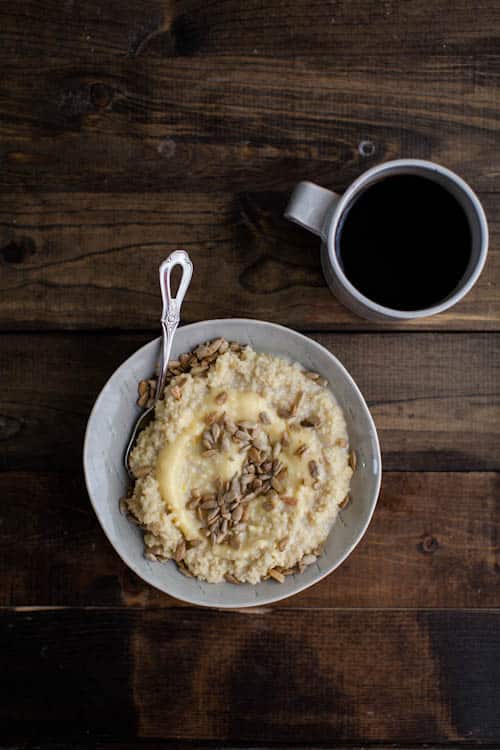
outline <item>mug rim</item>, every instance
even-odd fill
[[[485,213],[479,198],[465,180],[451,170],[432,161],[416,159],[398,159],[381,163],[367,170],[354,180],[340,197],[331,216],[325,239],[329,262],[335,275],[346,290],[359,302],[374,313],[395,319],[408,320],[430,316],[445,311],[461,300],[473,287],[480,275],[486,262],[489,240],[489,232]],[[429,307],[412,310],[401,310],[382,305],[365,296],[349,281],[342,268],[335,249],[335,239],[340,220],[349,201],[372,176],[403,167],[415,167],[442,175],[459,187],[469,200],[476,214],[479,224],[481,235],[479,254],[476,264],[466,281],[443,301]]]

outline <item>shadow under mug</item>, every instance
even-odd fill
[[[324,275],[333,293],[344,305],[360,316],[370,320],[401,321],[429,316],[445,311],[463,298],[476,282],[484,266],[488,248],[488,227],[484,211],[478,198],[468,184],[452,171],[432,162],[414,159],[401,159],[383,163],[368,170],[352,183],[342,196],[309,182],[300,182],[294,189],[285,212],[285,217],[320,236],[322,241],[321,258]],[[346,208],[358,194],[370,185],[389,175],[421,175],[436,182],[448,190],[460,204],[468,220],[471,232],[471,251],[468,266],[460,282],[448,296],[433,306],[416,310],[397,310],[378,304],[361,293],[345,276],[337,254],[335,238],[339,223]]]

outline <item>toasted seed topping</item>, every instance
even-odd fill
[[[192,497],[191,498],[186,504],[186,508],[189,510],[196,510],[200,503],[200,498]]]
[[[309,417],[300,421],[300,423],[302,427],[310,428],[314,428],[319,426],[321,422],[320,418],[317,416],[311,416]]]
[[[282,435],[281,440],[282,445],[284,448],[288,448],[290,444],[290,440],[289,435],[287,431],[284,431]]]
[[[339,504],[338,508],[343,509],[349,504],[350,499],[350,495],[348,493]]]
[[[271,420],[266,412],[260,412],[259,414],[259,418],[261,422],[262,423],[268,425],[271,423]]]
[[[276,459],[279,455],[282,449],[282,445],[278,440],[274,445],[272,451],[273,460],[274,459]]]
[[[271,568],[268,572],[270,577],[274,579],[276,581],[280,583],[282,583],[285,581],[285,577],[280,571],[275,568]]]
[[[275,477],[274,476],[271,480],[270,486],[279,494],[284,491],[283,490],[283,486],[281,482]]]
[[[233,534],[230,538],[229,541],[230,546],[234,549],[236,549],[236,550],[240,548],[240,541],[238,537]]]
[[[194,577],[187,567],[184,562],[180,561],[178,563],[177,561],[177,566],[181,573],[187,577],[191,577],[190,578]]]
[[[312,460],[311,459],[308,463],[308,467],[311,477],[315,479],[319,477],[319,470],[316,461]]]
[[[291,417],[291,413],[290,409],[283,407],[278,407],[277,412],[278,416],[283,419],[287,419]]]
[[[210,426],[216,421],[217,417],[217,412],[213,412],[209,413],[205,418],[205,423],[209,426]]]
[[[180,389],[177,385],[173,385],[171,389],[171,393],[176,400],[180,400],[182,396],[182,393]]]
[[[347,441],[343,438],[338,438],[335,442],[335,446],[342,447],[346,447],[347,445]]]
[[[147,381],[143,380],[139,382],[138,387],[138,392],[139,396],[142,396],[149,393],[149,385]]]
[[[157,559],[156,555],[149,551],[145,551],[143,555],[146,560],[153,561],[157,561]]]
[[[290,506],[296,506],[298,502],[296,498],[289,496],[285,496],[281,495],[280,498],[284,503]]]
[[[199,546],[202,542],[202,540],[198,538],[196,538],[191,540],[187,540],[187,549],[191,549]]]
[[[278,548],[280,551],[284,551],[288,543],[289,539],[289,537],[283,537],[278,543]]]
[[[229,573],[226,573],[224,576],[225,580],[230,583],[235,584],[239,584],[241,583],[238,578],[237,578],[233,575]]]
[[[294,400],[290,409],[290,412],[291,416],[295,416],[297,414],[298,408],[302,399],[303,395],[303,391],[299,391],[296,396]]]
[[[206,458],[210,457],[216,454],[217,452],[217,450],[213,448],[209,449],[207,449],[203,451],[202,452],[202,456]]]
[[[227,392],[223,391],[222,390],[215,398],[216,403],[220,405],[224,404],[227,400],[228,396]]]
[[[351,450],[350,454],[349,455],[349,464],[354,473],[355,469],[356,471],[357,463],[357,456],[354,450]]]
[[[178,544],[175,550],[174,557],[175,561],[177,562],[181,561],[184,557],[186,550],[186,544],[184,539],[182,539]]]
[[[305,444],[303,443],[299,445],[300,446],[296,449],[295,454],[296,456],[300,456],[304,455],[307,451],[308,450],[308,446]]]
[[[262,505],[263,509],[267,511],[272,511],[274,508],[274,501],[271,499],[264,501],[264,503]]]
[[[321,377],[319,373],[311,371],[303,371],[303,373],[307,378],[311,380],[316,381]]]

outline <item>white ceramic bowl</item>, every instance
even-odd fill
[[[127,491],[127,477],[123,465],[123,455],[132,427],[140,412],[136,404],[138,381],[149,377],[155,368],[159,352],[159,339],[150,342],[137,351],[119,367],[107,382],[97,399],[89,419],[84,444],[84,470],[88,492],[96,514],[109,540],[122,559],[139,577],[165,593],[192,604],[224,608],[246,607],[267,604],[295,594],[315,583],[338,567],[354,549],[366,530],[376,505],[381,479],[381,462],[378,438],[373,421],[362,395],[350,375],[335,357],[318,343],[292,330],[271,323],[247,319],[223,319],[196,323],[180,328],[175,336],[172,358],[200,343],[220,336],[252,346],[256,350],[285,356],[326,377],[345,415],[351,445],[356,450],[358,463],[351,485],[351,501],[337,519],[328,537],[323,555],[302,574],[287,577],[283,585],[267,580],[256,585],[212,584],[185,577],[172,562],[158,563],[147,561],[143,556],[142,532],[119,512],[119,500]]]

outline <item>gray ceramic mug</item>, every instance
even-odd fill
[[[362,174],[341,196],[310,182],[300,182],[293,191],[284,216],[318,235],[322,238],[321,258],[324,275],[333,293],[347,307],[362,317],[372,320],[388,320],[399,321],[429,316],[446,310],[463,298],[476,282],[483,268],[486,259],[488,246],[488,229],[485,214],[479,199],[467,183],[451,171],[432,162],[413,159],[401,159],[380,164]],[[469,264],[463,277],[452,293],[435,305],[423,309],[407,311],[393,309],[380,305],[362,294],[350,283],[343,271],[336,252],[336,233],[345,209],[357,194],[371,184],[386,176],[395,174],[422,175],[442,185],[458,200],[468,219],[471,231],[471,252]]]

